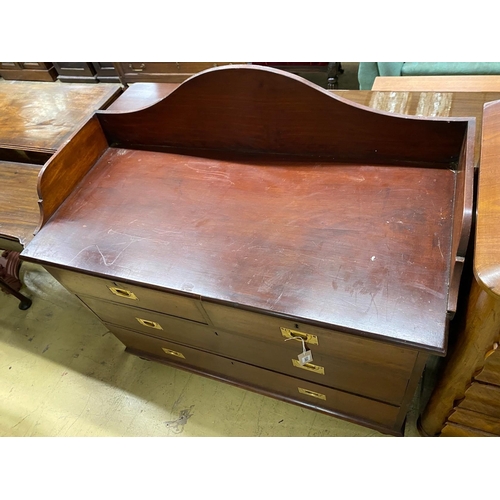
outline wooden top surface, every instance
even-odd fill
[[[40,214],[38,206],[38,197],[36,193],[37,177],[42,166],[15,162],[0,161],[0,237],[17,240],[23,245],[33,237],[34,230],[37,226]]]
[[[442,76],[392,76],[376,77],[371,91],[404,91],[437,92],[500,92],[500,75],[444,75]]]
[[[175,290],[213,301],[226,301],[253,309],[270,311],[319,324],[334,325],[346,330],[364,330],[370,334],[439,351],[444,348],[454,184],[454,172],[444,169],[352,165],[270,158],[225,156],[202,158],[195,156],[110,148],[23,253],[27,260],[46,259],[49,251],[51,264],[134,283],[145,282],[162,289]],[[141,175],[141,166],[147,165],[148,175]]]
[[[52,152],[56,151],[79,125],[97,109],[101,109],[120,94],[122,87],[118,84],[81,84],[54,82],[28,82],[0,80],[0,147],[5,147],[37,151]]]
[[[495,296],[500,297],[500,134],[500,102],[496,102],[485,105],[483,129],[483,143],[481,155],[481,167],[479,173],[477,204],[477,214],[474,268],[476,276],[483,287]]]

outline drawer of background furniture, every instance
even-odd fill
[[[170,315],[206,324],[206,320],[200,309],[198,299],[137,286],[117,281],[109,280],[62,269],[47,266],[46,269],[66,288],[77,295],[81,294],[145,309],[161,312]]]
[[[366,364],[367,369],[376,371],[383,367],[392,370],[395,376],[403,376],[412,370],[417,358],[417,349],[404,348],[379,341],[324,328],[317,327],[273,316],[248,311],[232,307],[202,301],[202,306],[215,328],[223,328],[242,335],[259,338],[271,343],[282,344],[286,338],[295,337],[300,337],[304,339],[307,346],[312,352],[329,356],[336,356],[341,355],[347,362],[362,363]],[[301,348],[301,341],[291,340],[286,344],[297,343]]]
[[[163,74],[176,73],[196,73],[213,67],[226,65],[231,63],[215,62],[122,62],[119,63],[121,70],[125,73],[159,73]]]
[[[222,329],[212,329],[211,327],[151,312],[110,303],[80,296],[81,300],[104,322],[111,332],[120,334],[123,328],[207,351],[277,372],[287,374],[299,379],[308,380],[325,386],[332,387],[393,404],[399,405],[403,399],[414,365],[410,363],[405,369],[396,369],[391,364],[375,366],[367,360],[353,360],[349,354],[342,351],[326,356],[313,350],[313,361],[302,366],[298,361],[298,354],[302,352],[301,344],[294,341],[277,344],[232,333]]]
[[[122,330],[115,336],[137,355],[148,354],[155,359],[241,386],[250,388],[270,396],[274,396],[289,402],[295,402],[313,409],[320,409],[337,416],[343,416],[351,420],[362,422],[368,425],[393,429],[399,412],[398,407],[376,401],[326,387],[227,358],[152,337]]]

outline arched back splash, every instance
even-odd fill
[[[208,70],[191,77],[161,101],[147,108],[128,113],[96,112],[109,144],[116,147],[133,148],[182,148],[202,150],[219,150],[287,155],[314,156],[343,161],[367,162],[371,164],[442,164],[447,166],[458,159],[468,119],[440,118],[431,120],[379,112],[343,99],[300,77],[280,70],[247,65],[234,65]]]

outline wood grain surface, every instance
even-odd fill
[[[117,84],[100,84],[96,85],[74,84],[66,84],[58,82],[31,82],[9,81],[0,81],[0,147],[6,147],[32,151],[55,152],[78,127],[85,120],[96,110],[104,107],[121,93],[121,86]]]
[[[40,216],[36,193],[36,183],[41,166],[25,163],[0,161],[0,237],[16,240],[23,245],[32,238]]]
[[[481,155],[481,167],[479,175],[477,203],[477,220],[474,263],[475,271],[477,278],[485,289],[491,293],[500,300],[500,137],[498,132],[500,128],[500,101],[485,105],[484,112],[483,137]]]
[[[57,266],[73,266],[93,274],[108,275],[127,281],[143,281],[162,288],[183,291],[217,301],[224,301],[336,325],[442,351],[445,343],[448,273],[451,254],[451,229],[455,173],[445,169],[362,166],[314,161],[313,165],[298,160],[226,155],[212,158],[110,148],[100,159],[25,253],[26,258],[43,259],[50,246],[50,261]],[[65,241],[64,245],[53,245],[54,241]]]

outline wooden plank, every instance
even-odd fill
[[[35,233],[41,226],[47,222],[61,204],[90,169],[105,150],[108,144],[103,134],[97,119],[93,116],[72,136],[67,145],[43,167],[38,182],[38,190],[40,210],[40,221]]]
[[[380,76],[376,78],[372,87],[372,91],[394,91],[447,92],[500,92],[500,76],[496,75],[446,75],[441,76]]]
[[[465,397],[460,403],[458,407],[485,414],[495,418],[500,418],[500,387],[477,382],[473,382],[466,392]]]
[[[154,106],[131,113],[118,114],[107,111],[96,112],[110,143],[127,148],[133,147],[192,148],[214,150],[236,150],[263,153],[341,158],[345,161],[365,161],[369,158],[370,163],[387,164],[397,159],[398,164],[423,163],[448,165],[450,161],[458,160],[465,132],[471,126],[467,120],[454,118],[427,121],[372,112],[344,101],[325,90],[290,73],[274,70],[263,71],[256,66],[235,66],[228,69],[219,68],[200,74],[182,83],[175,91]],[[346,119],[348,112],[350,127],[342,126]]]
[[[495,435],[487,432],[465,426],[452,423],[447,423],[441,432],[441,437],[496,437]]]
[[[482,370],[475,378],[477,380],[481,382],[486,383],[493,385],[500,386],[500,351],[497,350],[487,357],[485,364]],[[500,331],[499,334],[500,337]]]
[[[0,198],[0,237],[17,240],[22,246],[32,238],[39,219],[38,198],[36,191],[36,183],[41,166],[30,164],[14,162],[0,161],[0,177],[1,181]]]
[[[448,420],[453,423],[495,435],[500,436],[500,419],[487,415],[462,408],[457,408],[450,416]]]
[[[55,152],[81,124],[86,119],[96,110],[102,108],[119,95],[121,88],[119,84],[99,84],[95,85],[34,82],[6,81],[0,81],[0,146],[20,149],[50,152]]]
[[[167,96],[179,86],[179,83],[164,83],[142,82],[138,82],[129,85],[127,89],[108,107],[108,111],[119,112],[126,112],[135,111],[155,104]]]

